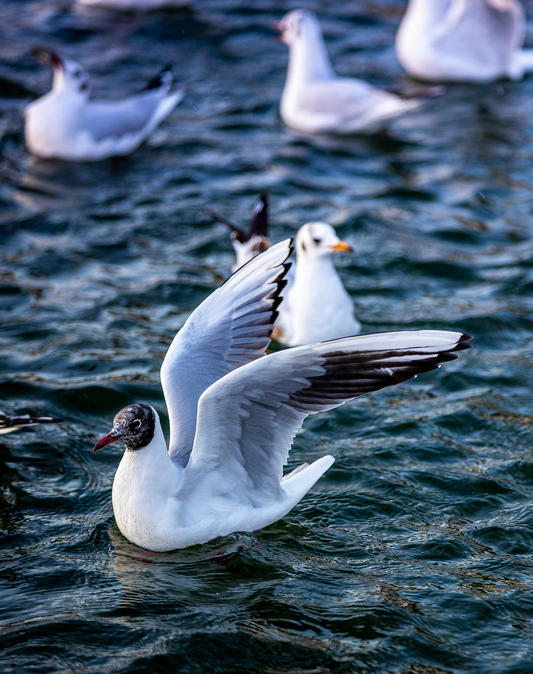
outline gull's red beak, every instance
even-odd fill
[[[273,30],[274,30],[278,33],[276,37],[277,41],[282,41],[283,34],[285,27],[283,21],[279,20],[281,21],[276,21],[272,26]]]
[[[122,434],[117,431],[113,430],[107,435],[99,441],[96,444],[93,449],[93,453],[98,451],[104,447],[112,443],[121,439]]]

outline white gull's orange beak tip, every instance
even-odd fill
[[[336,245],[332,247],[332,250],[336,252],[354,252],[354,248],[344,241],[340,240]]]

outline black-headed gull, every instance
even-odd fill
[[[40,48],[33,51],[39,60],[52,66],[54,73],[52,90],[26,107],[25,137],[28,148],[35,156],[75,161],[95,161],[114,156],[126,155],[136,150],[152,131],[175,107],[183,97],[183,91],[168,94],[173,80],[170,67],[166,67],[139,93],[121,101],[115,102],[102,101],[94,102],[89,100],[90,92],[89,78],[83,67],[74,61],[64,59],[51,50]]]
[[[506,77],[516,80],[521,79],[526,72],[533,70],[533,50],[522,50],[526,26],[524,13],[519,0],[409,0],[408,7],[397,34],[396,49],[399,60],[410,75],[427,81],[461,81],[484,82]]]
[[[361,325],[355,317],[353,300],[345,289],[341,279],[333,263],[332,255],[337,252],[354,252],[350,245],[339,239],[331,225],[321,222],[311,222],[301,227],[296,238],[296,263],[294,280],[284,294],[284,300],[281,305],[273,339],[290,346],[296,346],[356,335],[361,331]]]
[[[299,8],[288,13],[275,25],[281,32],[280,39],[289,46],[289,62],[286,80],[281,99],[280,112],[283,121],[292,128],[307,133],[370,133],[382,129],[387,121],[417,107],[419,103],[413,100],[403,100],[397,96],[357,79],[338,77],[333,70],[325,46],[320,25],[314,13]]]
[[[113,483],[113,507],[118,528],[133,543],[154,551],[165,551],[200,544],[232,532],[258,530],[282,518],[297,504],[335,460],[328,455],[283,477],[283,471],[294,436],[307,415],[330,409],[360,395],[411,379],[457,357],[455,352],[467,348],[469,336],[447,331],[404,332],[362,336],[291,349],[264,356],[276,315],[290,248],[288,240],[273,246],[241,268],[195,310],[170,346],[160,373],[170,419],[170,446],[168,450],[156,410],[145,404],[132,404],[116,414],[112,431],[95,445],[94,452],[118,440],[127,444]]]
[[[41,424],[60,423],[64,420],[50,417],[30,417],[29,415],[15,416],[9,416],[5,414],[0,409],[0,435],[7,434],[18,430],[26,426]]]
[[[216,220],[228,226],[232,231],[231,237],[232,243],[236,256],[236,262],[232,269],[233,272],[257,255],[270,247],[268,215],[268,197],[266,193],[262,193],[254,206],[252,216],[248,230],[244,230],[231,220],[220,214],[208,209],[207,212]]]

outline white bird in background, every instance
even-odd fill
[[[430,81],[457,81],[486,82],[505,77],[516,80],[521,79],[526,72],[533,70],[533,50],[522,50],[526,29],[524,12],[519,0],[410,0],[396,37],[396,49],[399,60],[408,73],[414,77]]]
[[[402,332],[363,336],[281,351],[265,357],[283,286],[290,246],[288,240],[271,247],[241,268],[195,310],[171,344],[160,373],[169,415],[171,434],[168,452],[157,412],[147,404],[132,404],[116,414],[112,431],[95,445],[93,452],[117,440],[127,444],[113,483],[113,508],[119,530],[133,543],[154,551],[166,551],[198,544],[235,532],[257,530],[279,520],[294,507],[335,460],[328,455],[283,477],[283,471],[294,436],[307,415],[330,409],[360,395],[405,381],[457,357],[455,352],[469,347],[467,335],[443,331]]]
[[[50,92],[27,106],[25,112],[26,116],[25,133],[28,149],[34,154],[43,158],[53,158],[74,161],[95,161],[114,156],[126,155],[136,150],[158,124],[170,114],[183,97],[183,91],[168,94],[173,79],[170,67],[165,67],[141,92],[119,102],[89,101],[90,89],[89,77],[83,68],[76,62],[64,59],[50,50],[40,48],[33,51],[41,62],[52,66],[54,71],[53,86]]]
[[[283,292],[283,297],[272,338],[283,344],[295,346],[355,335],[361,331],[361,325],[354,315],[353,301],[345,289],[333,263],[332,256],[335,252],[353,252],[352,247],[338,238],[332,226],[325,223],[308,223],[299,230],[296,240],[296,265],[292,264],[286,275],[287,284]],[[229,219],[208,209],[213,218],[229,226],[232,231],[232,241],[237,258],[232,270],[236,271],[245,263],[270,246],[267,196],[263,193],[255,205],[249,232],[245,232]]]
[[[356,335],[361,331],[361,325],[355,317],[353,300],[347,292],[333,263],[332,255],[337,252],[353,252],[353,247],[338,238],[333,227],[327,223],[313,222],[300,227],[296,240],[296,268],[293,282],[288,290],[280,307],[273,338],[284,344],[295,346]]]
[[[7,434],[18,430],[26,426],[41,424],[60,423],[64,420],[50,417],[30,417],[29,415],[15,416],[9,416],[5,414],[0,410],[0,435]]]
[[[258,254],[268,249],[271,245],[269,237],[268,204],[268,196],[264,191],[255,203],[248,231],[244,230],[231,220],[220,214],[208,209],[207,212],[216,220],[228,226],[232,232],[231,237],[232,243],[236,256],[236,262],[231,271],[234,272]]]
[[[147,11],[167,8],[170,9],[176,9],[190,7],[192,0],[77,0],[78,4],[86,6],[107,8],[111,9],[127,11]]]
[[[328,132],[341,134],[374,132],[382,129],[387,121],[419,106],[419,101],[404,100],[393,94],[379,89],[358,79],[338,77],[332,69],[325,46],[320,25],[314,13],[302,9],[290,11],[276,26],[281,32],[280,39],[289,46],[289,60],[287,76],[281,99],[280,112],[283,121],[289,126],[306,133]]]

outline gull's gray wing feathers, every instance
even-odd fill
[[[521,47],[525,37],[525,19],[522,6],[518,0],[451,0],[450,8],[446,17],[436,28],[434,39],[435,47],[458,59],[471,59],[485,65],[493,63],[497,66],[510,63],[513,51]]]
[[[416,108],[420,103],[415,100],[404,100],[393,94],[356,79],[335,77],[328,80],[313,82],[301,88],[298,94],[298,114],[303,117],[309,111],[316,124],[320,118],[320,124],[325,131],[329,126],[332,130],[357,130]]]
[[[119,102],[92,102],[88,104],[84,114],[84,127],[97,142],[112,137],[119,137],[127,135],[137,135],[142,133],[151,122],[166,94],[158,90],[149,90]]]
[[[264,356],[278,314],[277,310],[281,299],[280,294],[285,285],[284,278],[290,263],[285,263],[291,252],[291,241],[287,240],[272,247],[243,266],[196,309],[176,336],[167,353],[161,369],[161,379],[169,414],[171,434],[169,451],[171,459],[183,466],[187,463],[195,438],[198,401],[203,392],[216,381],[233,370]]]
[[[180,499],[187,503],[187,518],[208,515],[201,510],[215,500],[218,507],[256,506],[279,502],[283,497],[282,473],[294,436],[307,415],[331,409],[361,395],[414,378],[419,374],[438,368],[441,363],[455,359],[458,351],[469,348],[469,335],[445,331],[425,330],[357,336],[277,352],[230,373],[207,389],[200,399],[197,430],[192,453],[180,486]]]

